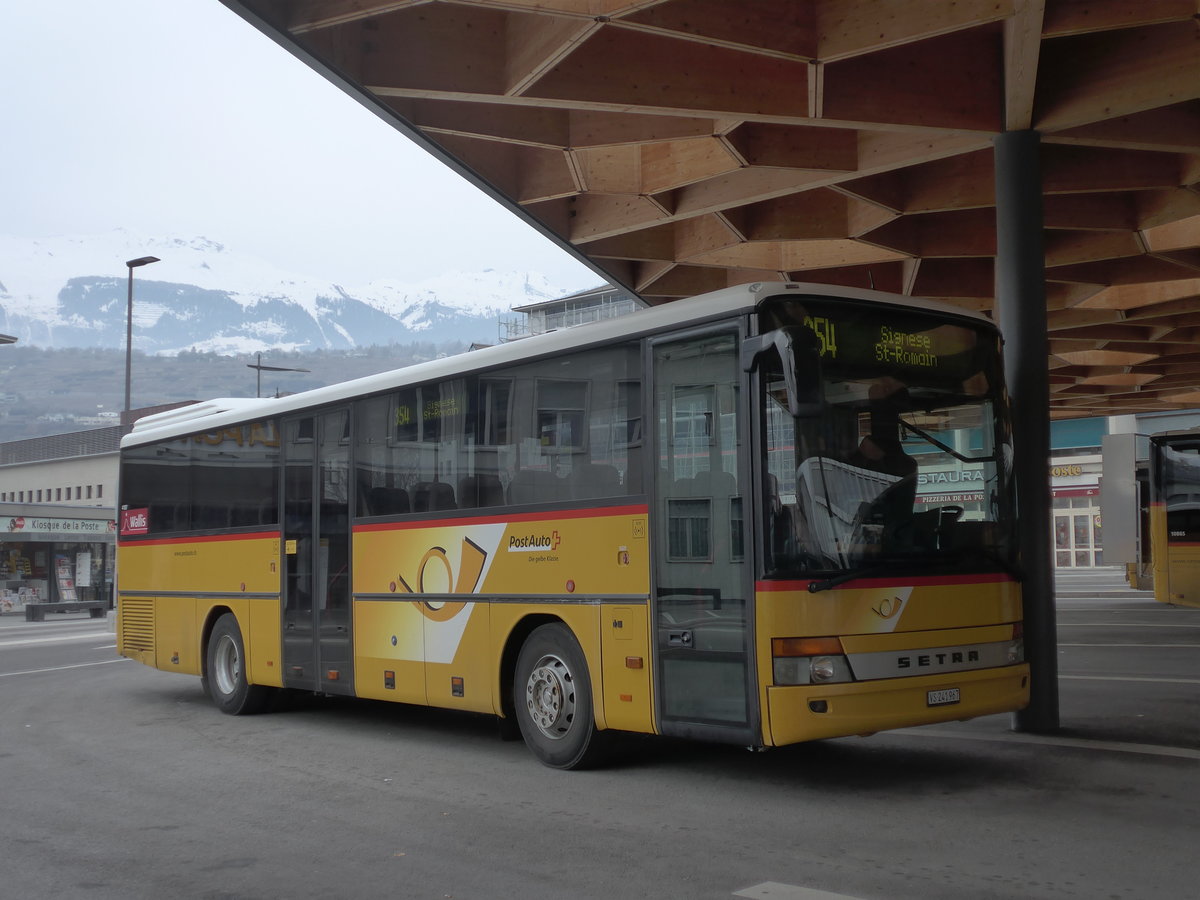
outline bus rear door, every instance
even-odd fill
[[[283,602],[283,682],[285,687],[337,694],[353,694],[350,606],[350,509],[349,408],[344,408],[284,420],[284,463],[283,570],[286,574]]]

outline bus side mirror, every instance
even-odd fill
[[[819,415],[824,409],[820,357],[820,345],[816,334],[811,329],[800,326],[789,326],[755,337],[748,338],[742,343],[741,358],[743,370],[749,372],[754,370],[763,354],[774,351],[779,357],[787,395],[787,404],[790,415],[799,418]]]

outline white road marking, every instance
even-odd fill
[[[72,669],[126,662],[131,662],[133,661],[125,658],[113,659],[89,663],[76,664],[39,669],[14,672],[0,673],[0,678],[45,673]]]
[[[1126,628],[1183,628],[1200,629],[1200,624],[1154,623],[1101,622],[1059,622],[1058,627],[1093,627]]]
[[[793,885],[771,882],[766,882],[748,887],[734,892],[732,896],[775,900],[859,900],[849,895],[839,894]]]
[[[0,641],[0,648],[65,642],[69,641],[94,640],[103,634],[93,633],[66,635],[55,637],[30,638],[15,640],[6,640]]]
[[[1102,741],[1076,738],[1022,734],[994,735],[952,731],[934,727],[927,726],[916,729],[899,729],[891,733],[942,739],[946,738],[1062,747],[1076,749],[1096,750],[1188,759],[1200,762],[1200,750],[1123,742]]]
[[[1059,678],[1063,680],[1117,681],[1122,682],[1141,682],[1171,684],[1200,684],[1200,679],[1189,679],[1131,676],[1100,676],[1078,675],[1060,675]]]
[[[1163,648],[1176,649],[1200,649],[1200,643],[1181,644],[1161,643],[1072,643],[1058,642],[1057,647],[1088,647],[1111,648],[1152,648],[1159,649]]]

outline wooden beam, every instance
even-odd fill
[[[939,213],[902,216],[862,236],[863,240],[878,246],[885,246],[914,257],[990,257],[996,254],[996,232],[994,211],[990,209],[970,209]]]
[[[1117,260],[1136,256],[1142,252],[1142,248],[1132,232],[1106,231],[1083,231],[1051,230],[1044,235],[1046,267],[1050,268],[1100,260]]]
[[[832,120],[850,120],[993,132],[1002,128],[1001,40],[998,26],[986,26],[826,64],[821,118]],[[917,4],[919,8],[948,6],[944,4]]]
[[[364,20],[396,11],[429,4],[433,0],[299,0],[284,7],[287,12],[283,26],[291,33],[296,35],[324,28]],[[259,11],[273,5],[261,2],[248,2],[244,5],[255,7]]]
[[[1104,308],[1130,310],[1137,308],[1152,307],[1160,308],[1174,301],[1200,296],[1200,277],[1155,283],[1114,285],[1105,288],[1080,305],[1089,308]]]
[[[381,101],[404,119],[424,132],[435,135],[449,134],[483,138],[546,148],[565,149],[572,146],[571,131],[571,115],[567,110],[528,107],[518,107],[476,102],[441,102],[388,96]]]
[[[1176,188],[1180,183],[1180,158],[1177,154],[1054,145],[1047,145],[1043,147],[1042,160],[1043,189],[1046,194]]]
[[[589,256],[598,259],[611,258],[650,262],[675,261],[675,233],[676,223],[672,222],[666,224],[625,233],[589,242],[583,247]]]
[[[675,239],[674,259],[681,263],[700,261],[714,253],[741,245],[740,237],[729,226],[723,218],[715,214],[702,215],[675,223],[674,235]]]
[[[752,123],[744,125],[729,133],[726,138],[735,151],[747,165],[854,172],[858,169],[858,132],[849,129],[801,127]]]
[[[1049,40],[1043,50],[1035,124],[1038,131],[1053,132],[1200,98],[1200,42],[1194,22],[1186,21]]]
[[[687,35],[715,45],[807,59],[815,58],[817,50],[817,36],[813,4],[790,0],[755,0],[749,3],[730,4],[727,0],[687,0],[683,2],[662,3],[621,17],[620,23],[676,35]]]
[[[503,95],[507,80],[505,50],[508,16],[504,13],[480,10],[468,17],[461,15],[461,10],[435,2],[366,21],[340,25],[304,35],[304,42],[315,54],[372,91],[394,86],[410,97],[425,92],[460,95],[467,99]],[[413,40],[413,34],[420,34],[420,40]]]
[[[1122,316],[1119,310],[1095,309],[1083,309],[1076,308],[1048,311],[1047,322],[1048,331],[1052,332],[1075,329],[1081,327],[1099,324],[1105,324],[1122,320]]]
[[[771,115],[803,117],[807,112],[807,64],[801,61],[766,57],[747,52],[606,26],[587,40],[524,92],[527,97],[569,101],[574,104],[605,103],[629,110],[640,108],[650,112],[674,110],[716,115]],[[602,79],[595,76],[599,70],[606,74]]]
[[[639,229],[654,224],[661,224],[668,218],[658,206],[645,197],[595,194],[584,194],[571,201],[571,213],[570,228],[565,236],[573,243],[582,243]]]
[[[572,156],[580,173],[583,190],[606,194],[642,194],[640,166],[640,147],[636,145],[620,145],[618,146],[575,151]]]
[[[1144,229],[1151,228],[1184,218],[1200,215],[1200,191],[1184,188],[1173,188],[1168,190],[1141,192],[1134,195],[1138,227]]]
[[[641,193],[652,194],[671,190],[706,180],[725,173],[738,170],[740,166],[722,139],[707,137],[683,141],[665,142],[645,145],[640,148],[640,169]]]
[[[1004,88],[1005,108],[1004,127],[1006,131],[1026,130],[1032,126],[1034,102],[1046,0],[1013,0],[1013,13],[1004,22],[1003,42],[1004,48]]]
[[[1044,18],[1044,35],[1048,38],[1082,34],[1105,30],[1124,29],[1147,24],[1174,21],[1185,21],[1196,14],[1195,0],[1076,0],[1053,0]]]
[[[510,144],[506,144],[455,135],[444,135],[441,140],[445,149],[517,203],[532,203],[557,197],[569,197],[579,193],[581,187],[574,174],[566,156],[562,151]]]
[[[833,61],[867,52],[876,52],[961,31],[984,23],[1001,20],[1012,14],[1012,3],[1008,0],[959,0],[953,3],[915,2],[908,0],[818,0],[813,4],[817,10],[820,58],[825,61]]]
[[[1137,217],[1135,213],[1136,194],[1131,192],[1109,193],[1061,194],[1045,196],[1043,205],[1045,226],[1049,229],[1134,231],[1137,226]]]
[[[925,259],[921,264],[912,292],[914,296],[976,298],[990,301],[994,300],[994,261],[990,259]]]
[[[1146,283],[1178,281],[1196,273],[1194,268],[1153,256],[1139,256],[1115,260],[1104,260],[1096,262],[1055,267],[1047,269],[1047,278],[1053,280],[1082,282],[1087,284],[1138,286]]]
[[[527,88],[570,54],[578,45],[596,32],[601,26],[596,20],[539,15],[509,16],[505,33],[506,95],[522,95]]]
[[[730,276],[726,269],[691,265],[676,265],[661,273],[659,277],[646,283],[643,291],[661,296],[688,297],[730,286]]]
[[[724,214],[747,240],[758,241],[832,239],[848,237],[847,212],[848,198],[836,192],[823,187],[727,210]]]
[[[905,267],[911,260],[902,260],[898,262],[888,262],[819,269],[811,269],[787,273],[788,279],[796,282],[847,286],[901,294],[904,282]]]
[[[568,113],[570,126],[569,133],[569,146],[575,148],[597,147],[631,143],[649,143],[704,136],[716,133],[718,126],[714,120],[701,117],[676,117],[579,110],[572,110]]]
[[[651,289],[654,284],[661,279],[677,265],[673,262],[655,261],[638,263],[635,267],[634,287],[639,294]]]
[[[1145,229],[1141,232],[1143,241],[1149,251],[1157,253],[1178,250],[1200,248],[1200,214],[1190,217]]]
[[[1044,138],[1048,143],[1070,143],[1118,149],[1152,150],[1183,153],[1200,153],[1200,102],[1187,101],[1176,105],[1107,119],[1059,131]]]
[[[708,265],[735,268],[749,268],[794,272],[806,270],[894,261],[904,258],[901,254],[848,240],[814,240],[797,242],[775,241],[745,243],[696,256],[692,261]]]
[[[994,173],[991,150],[968,153],[935,162],[913,165],[901,171],[841,182],[840,187],[880,204],[907,213],[915,213],[986,207],[993,207],[995,200]]]

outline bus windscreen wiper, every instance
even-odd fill
[[[825,579],[817,581],[810,581],[807,587],[808,593],[815,593],[830,589],[846,582],[859,578],[882,574],[894,570],[895,562],[886,564],[878,564],[851,569]]]
[[[993,461],[997,457],[993,454],[977,457],[968,457],[944,443],[923,429],[900,418],[900,424],[903,429],[916,435],[944,452],[965,463]]]
[[[960,549],[950,554],[934,554],[902,559],[892,559],[885,563],[879,563],[850,569],[824,579],[810,581],[807,586],[808,593],[815,593],[828,590],[850,581],[894,572],[898,569],[915,565],[927,565],[931,563],[944,563],[950,560],[960,564],[974,555],[992,564],[998,569],[1019,582],[1024,579],[1020,570],[1001,555],[993,550],[981,548]]]

